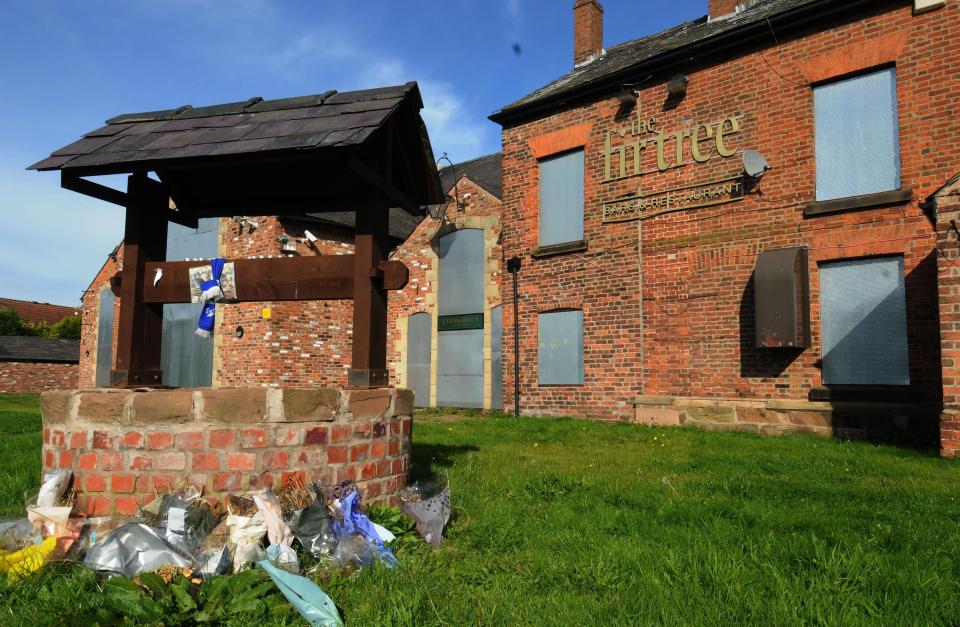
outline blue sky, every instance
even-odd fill
[[[0,37],[0,296],[74,305],[122,234],[123,208],[60,189],[56,173],[25,172],[24,168],[118,113],[244,100],[253,96],[273,98],[419,81],[425,102],[424,116],[437,157],[445,152],[457,162],[500,149],[499,127],[486,119],[491,112],[567,72],[572,66],[572,0],[311,0],[83,0],[10,0],[4,4]],[[707,0],[609,0],[605,1],[605,42],[607,46],[652,33],[706,13]]]

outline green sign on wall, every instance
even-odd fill
[[[483,329],[483,313],[476,313],[474,314],[467,314],[440,316],[438,318],[438,331],[453,331]]]

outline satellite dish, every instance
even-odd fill
[[[772,169],[763,155],[757,151],[748,149],[743,152],[742,157],[745,174],[751,178],[758,179],[762,177],[768,170]]]

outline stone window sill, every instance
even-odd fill
[[[586,240],[576,241],[537,247],[531,254],[536,259],[557,255],[573,252],[579,252],[586,251],[588,247]]]
[[[872,208],[903,203],[911,200],[913,196],[913,190],[908,188],[896,190],[810,203],[804,206],[804,216],[809,217],[846,211]]]

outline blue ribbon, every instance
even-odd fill
[[[215,300],[212,298],[205,302],[200,315],[198,323],[197,335],[204,337],[209,337],[213,331],[215,320]],[[220,288],[220,280],[226,260],[222,258],[211,259],[212,280],[202,282],[200,286],[202,291],[206,292],[212,288]]]

